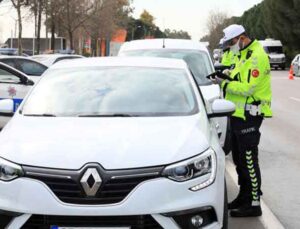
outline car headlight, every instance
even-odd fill
[[[216,175],[216,154],[212,149],[208,149],[208,150],[201,154],[188,160],[171,165],[165,168],[162,175],[167,177],[172,180],[179,182],[187,181],[198,177],[207,175],[207,179],[202,183],[196,186],[191,188],[192,191],[197,191],[203,188],[208,186],[213,183]]]
[[[0,159],[0,180],[5,181],[10,181],[23,175],[23,171],[21,166],[18,165],[1,158]]]

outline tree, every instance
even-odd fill
[[[148,27],[154,26],[154,22],[155,18],[146,10],[145,9],[141,15],[140,14],[140,19],[145,25],[150,26]]]
[[[46,0],[28,0],[28,5],[30,10],[33,14],[34,15],[35,27],[35,36],[37,41],[36,42],[37,50],[36,50],[38,54],[40,51],[40,36],[42,21],[42,15],[45,10],[45,8]]]
[[[234,20],[236,23],[244,25],[249,36],[253,38],[260,39],[272,38],[281,40],[284,46],[285,51],[289,60],[291,60],[296,54],[300,52],[300,45],[299,41],[300,37],[300,17],[299,13],[300,9],[300,1],[296,0],[264,0],[263,2],[253,7],[247,11],[240,17]]]
[[[83,30],[91,37],[92,41],[92,49],[96,51],[97,47],[98,39],[101,38],[110,39],[115,31],[119,28],[125,28],[129,20],[128,15],[130,11],[131,13],[130,2],[127,0],[103,0],[102,6],[96,11],[91,16],[83,25]]]
[[[23,7],[28,5],[28,1],[26,0],[10,0],[14,8],[16,9],[18,17],[18,28],[19,32],[18,35],[18,54],[21,55],[22,55],[22,10],[21,10]]]
[[[47,8],[49,17],[48,22],[51,28],[52,37],[53,39],[55,31],[59,31],[68,37],[69,45],[70,49],[74,49],[74,34],[76,30],[83,26],[83,24],[95,14],[102,6],[104,1],[114,1],[112,0],[49,0]]]
[[[210,12],[207,21],[207,25],[208,33],[206,36],[206,38],[210,45],[210,49],[213,49],[218,47],[220,39],[223,37],[223,29],[232,23],[232,19],[229,18],[227,14],[227,13],[216,10]],[[203,41],[203,37],[201,40]]]
[[[191,37],[188,33],[188,32],[182,30],[176,31],[178,30],[172,30],[172,31],[169,29],[165,29],[164,34],[165,32],[165,36],[166,38],[181,39],[191,39]]]

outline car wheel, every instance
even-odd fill
[[[222,229],[228,229],[228,203],[227,188],[226,181],[225,179],[224,195],[224,203],[223,218],[223,225]]]

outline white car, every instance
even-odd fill
[[[15,111],[21,103],[23,99],[34,84],[34,83],[38,81],[40,77],[29,77],[25,74],[10,66],[5,64],[0,61],[0,100],[5,99],[12,99],[13,103],[14,106],[13,111]],[[12,115],[10,115],[4,114],[0,112],[0,128],[1,130],[4,126],[10,119]]]
[[[190,70],[194,76],[206,101],[207,109],[210,109],[211,103],[216,99],[221,98],[221,91],[219,86],[212,84],[212,82],[205,77],[214,72],[214,66],[207,48],[203,43],[191,40],[177,39],[147,39],[145,40],[136,40],[124,43],[121,47],[118,56],[137,56],[160,57],[179,59],[183,59],[187,63]],[[220,134],[220,145],[225,146],[226,144],[226,153],[230,152],[229,143],[229,138],[226,139],[227,127],[227,118],[216,118],[215,120],[219,136]]]
[[[48,68],[48,67],[39,62],[32,59],[27,58],[29,57],[13,56],[6,56],[0,55],[0,62],[4,63],[24,73],[28,76],[32,77],[37,78],[43,74]]]
[[[189,228],[218,229],[227,227],[227,200],[225,180],[225,156],[219,144],[217,132],[209,119],[215,116],[228,115],[235,111],[234,103],[224,100],[216,100],[213,104],[213,112],[208,115],[198,88],[184,61],[159,58],[109,58],[89,58],[53,65],[29,94],[12,119],[0,133],[0,222],[10,229],[21,228],[25,229],[46,228],[120,228],[145,229],[164,228],[168,229]],[[0,112],[11,113],[13,109],[12,100],[1,100],[0,105]]]
[[[54,64],[60,61],[65,60],[69,60],[73,59],[84,58],[84,57],[80,55],[68,54],[42,54],[40,55],[35,55],[30,57],[30,58],[39,62],[49,67]]]
[[[294,73],[295,76],[300,77],[300,54],[298,54],[293,60],[291,65],[292,65]]]

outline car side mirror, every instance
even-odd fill
[[[7,117],[13,116],[14,112],[14,103],[12,99],[4,99],[0,100],[0,115],[3,116],[9,116]]]
[[[26,85],[33,86],[34,85],[34,81],[30,79],[28,79],[26,83]]]
[[[232,115],[235,111],[235,104],[230,101],[223,99],[216,99],[212,104],[212,109],[211,107],[212,112],[208,114],[208,118],[223,117]]]

